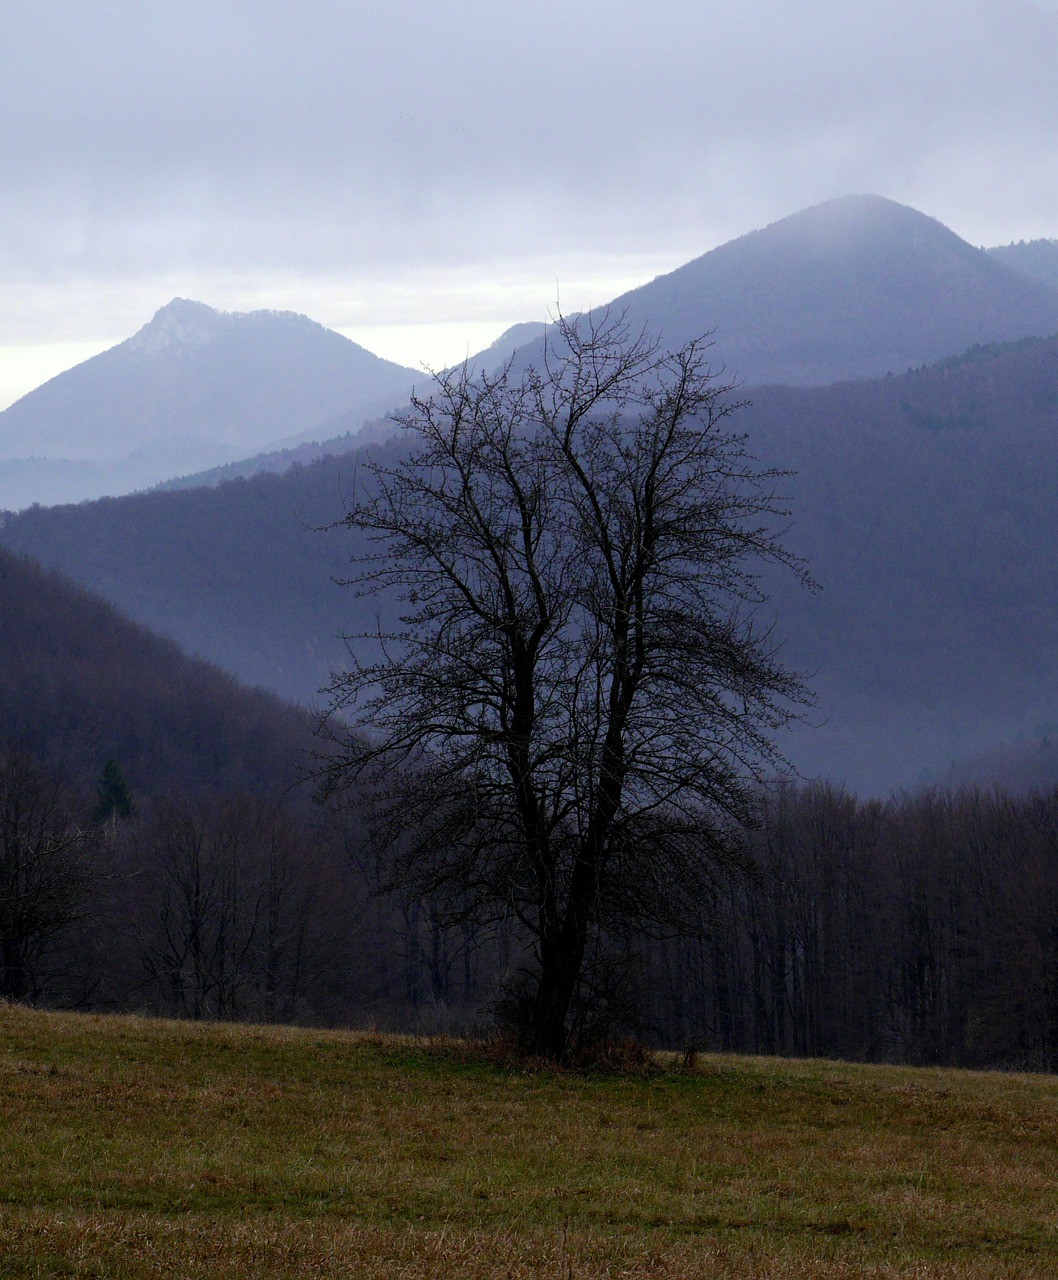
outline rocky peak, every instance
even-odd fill
[[[124,344],[129,349],[147,355],[153,355],[176,349],[195,349],[206,345],[214,340],[226,315],[202,303],[182,298],[175,298],[156,312],[152,319]]]

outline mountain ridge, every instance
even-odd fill
[[[941,778],[951,763],[1013,740],[1047,718],[1058,722],[1058,567],[1050,550],[1058,477],[1058,337],[981,348],[902,375],[816,387],[758,387],[733,422],[763,466],[793,472],[783,484],[794,515],[786,541],[824,587],[819,597],[792,591],[784,580],[768,580],[774,617],[792,666],[811,674],[820,695],[819,728],[804,727],[788,739],[791,757],[806,775],[830,776],[869,792]],[[353,594],[334,584],[348,574],[350,531],[316,532],[344,516],[343,494],[363,454],[354,453],[210,488],[155,493],[11,516],[0,530],[0,543],[66,570],[142,621],[248,680],[310,704],[349,656],[340,636],[372,628]],[[369,447],[382,462],[399,457],[400,439]]]
[[[631,325],[659,331],[672,347],[712,331],[718,363],[742,385],[814,385],[899,373],[981,343],[1058,333],[1058,290],[1021,275],[967,243],[933,217],[879,196],[846,196],[818,204],[739,237],[613,300],[610,310],[625,312]]]
[[[622,295],[599,311],[625,312],[632,330],[645,326],[671,347],[712,332],[717,365],[742,386],[827,384],[902,373],[978,346],[1058,333],[1058,247],[1026,264],[1023,254],[975,248],[936,219],[881,196],[846,196],[817,204],[738,237]],[[517,368],[541,361],[544,341],[524,325],[515,326],[496,343],[495,365],[513,357]],[[348,417],[341,418],[330,435],[315,431],[313,457],[357,445]],[[245,474],[290,465],[291,457],[255,455]],[[184,477],[179,483],[214,483],[231,473],[220,467],[212,475]],[[471,367],[484,367],[491,348],[470,359]]]
[[[1034,279],[1058,289],[1058,239],[1043,238],[994,247],[986,250],[992,257],[1027,278]]]
[[[82,491],[93,482],[105,485],[109,468],[125,487],[145,487],[179,473],[222,464],[316,426],[343,411],[365,420],[383,412],[411,389],[416,372],[378,357],[339,334],[296,312],[279,311],[225,312],[178,297],[163,307],[130,338],[49,380],[0,413],[0,507],[13,506],[11,490],[31,458],[38,485],[52,478],[68,501],[100,495]],[[70,463],[89,463],[80,492]],[[10,482],[3,486],[5,461]]]

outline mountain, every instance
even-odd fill
[[[285,475],[267,473],[209,488],[141,493],[74,505],[31,509],[7,517],[0,530],[0,544],[59,569],[96,591],[145,626],[255,684],[304,703],[313,702],[333,667],[344,661],[345,647],[337,638],[347,619],[348,593],[334,583],[348,568],[348,544],[340,531],[324,532],[320,528],[344,514],[342,495],[358,455],[294,467]],[[78,546],[68,542],[69,537],[84,538]]]
[[[0,747],[12,744],[31,750],[42,762],[91,788],[108,758],[117,760],[134,794],[168,791],[250,792],[279,797],[295,782],[313,744],[312,718],[271,694],[241,686],[233,676],[184,652],[121,615],[113,606],[31,561],[0,551]]]
[[[470,367],[491,372],[500,367],[519,352],[543,337],[544,333],[548,326],[542,322],[523,322],[514,325],[506,330],[487,348],[468,358],[467,362]]]
[[[738,422],[762,461],[795,471],[783,485],[794,515],[788,543],[807,557],[823,591],[814,598],[773,583],[775,611],[790,662],[809,674],[820,699],[814,727],[801,727],[790,738],[791,752],[806,773],[827,775],[870,791],[949,778],[997,781],[991,762],[996,744],[1038,735],[1039,724],[1058,721],[1058,564],[1053,553],[1053,521],[1058,502],[1058,338],[984,347],[899,377],[813,388],[759,388]]]
[[[812,720],[787,738],[790,755],[807,775],[827,775],[869,792],[944,777],[951,765],[1058,719],[1058,563],[1053,554],[1053,522],[1058,503],[1058,338],[986,347],[900,376],[818,387],[760,387],[733,421],[762,463],[795,471],[783,484],[794,514],[785,543],[807,559],[822,592],[806,595],[781,578],[769,582],[777,634],[788,637],[786,659],[808,676],[820,699]],[[343,515],[343,496],[361,455],[355,453],[207,489],[147,494],[9,516],[0,531],[0,543],[66,570],[142,621],[245,678],[302,701],[316,701],[330,671],[348,661],[340,633],[370,628],[374,606],[334,583],[347,571],[353,536],[344,528],[319,529]],[[394,457],[402,445],[396,440],[373,450]]]
[[[33,501],[54,503],[142,488],[180,475],[180,484],[212,483],[346,450],[363,441],[364,424],[400,404],[425,374],[383,361],[300,315],[270,312],[229,315],[176,298],[133,338],[49,382],[0,414],[0,507],[19,508]],[[712,331],[717,364],[744,386],[774,382],[807,385],[897,373],[980,344],[1058,332],[1058,246],[1048,240],[987,251],[974,248],[934,219],[881,197],[859,196],[829,201],[747,234],[615,299],[610,308],[626,311],[630,325],[660,331],[669,346]],[[496,367],[512,356],[523,365],[541,359],[543,324],[517,324],[470,364]]]
[[[240,477],[248,477],[269,471],[281,473],[298,464],[303,465],[331,455],[341,455],[367,444],[382,441],[397,434],[391,417],[366,422],[355,412],[341,414],[320,425],[311,432],[312,439],[301,442],[294,440],[285,445],[203,471],[172,478],[157,487],[169,489],[209,486]],[[523,322],[510,327],[487,348],[468,358],[467,363],[471,369],[490,371],[496,370],[544,333],[546,326],[543,322]],[[427,393],[432,385],[432,377],[422,373],[415,388],[421,394]],[[395,406],[391,412],[400,412],[400,406]]]
[[[828,201],[732,241],[612,301],[610,310],[625,311],[632,330],[647,326],[672,347],[711,331],[716,363],[742,385],[781,384],[812,385],[898,373],[966,350],[969,346],[1058,333],[1058,242],[1040,241],[987,251],[973,247],[932,218],[882,197],[857,196]],[[179,484],[214,483],[235,475],[277,470],[357,446],[362,417],[344,414],[312,431],[313,446],[295,454],[286,449],[183,478]],[[543,324],[515,325],[490,348],[470,358],[472,367],[495,368],[513,356],[520,365],[541,362]]]
[[[1038,239],[1028,242],[1022,241],[992,248],[987,251],[992,258],[1027,278],[1042,282],[1051,287],[1058,289],[1058,239]]]
[[[74,500],[146,486],[176,474],[223,463],[308,431],[341,413],[358,425],[406,395],[419,374],[381,358],[301,315],[288,312],[225,313],[186,299],[174,299],[133,337],[45,383],[0,413],[0,507],[20,507],[32,501]]]
[[[773,383],[809,385],[899,373],[979,344],[1058,333],[1058,290],[1025,277],[985,251],[970,245],[932,218],[879,196],[850,196],[814,206],[730,242],[612,301],[611,311],[624,311],[633,331],[643,326],[662,333],[666,345],[673,346],[712,332],[717,364],[742,385]],[[526,363],[540,360],[540,341],[519,353]]]

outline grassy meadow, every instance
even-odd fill
[[[471,1047],[378,1036],[42,1013],[0,1005],[0,1277],[225,1277],[556,1278],[639,1277],[1053,1277],[1058,1275],[1058,1080],[1047,1077],[861,1066],[826,1062],[703,1057],[690,1070],[668,1061],[639,1076],[579,1075],[498,1065]]]

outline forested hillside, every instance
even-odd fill
[[[209,489],[141,494],[74,506],[33,509],[8,518],[0,533],[2,544],[60,568],[104,595],[138,620],[245,679],[306,703],[314,699],[333,665],[344,660],[344,647],[335,637],[348,617],[348,596],[330,578],[346,572],[348,548],[341,534],[320,532],[320,527],[344,514],[343,487],[353,483],[356,455],[292,470],[283,477],[267,474]]]
[[[302,780],[314,746],[312,717],[263,691],[251,689],[118,614],[112,606],[30,562],[0,551],[0,931],[0,998],[97,1007],[153,1007],[191,1016],[336,1017],[352,1006],[347,960],[353,904],[364,887],[346,871],[345,826],[314,808]]]
[[[1058,682],[1052,657],[1058,645],[1058,564],[1051,553],[1051,526],[1058,490],[1058,343],[1052,339],[982,349],[899,377],[816,389],[759,388],[740,420],[752,447],[764,459],[795,471],[783,485],[793,512],[789,544],[806,555],[823,589],[817,599],[776,586],[775,611],[791,660],[810,673],[819,697],[819,728],[798,731],[794,755],[808,773],[821,772],[861,790],[942,779],[953,765],[965,780],[964,757],[1022,738],[1041,739],[1058,716]],[[988,781],[985,767],[972,776]]]
[[[0,550],[0,719],[2,743],[29,750],[45,766],[82,785],[94,785],[108,758],[118,762],[134,795],[180,790],[210,793],[244,792],[278,798],[296,782],[313,743],[311,717],[266,692],[247,688],[218,667],[189,658],[174,645],[121,616],[113,606],[29,561]]]
[[[897,377],[818,388],[760,388],[732,421],[760,460],[795,472],[778,487],[791,498],[790,547],[805,557],[822,590],[813,596],[777,580],[769,607],[791,662],[807,673],[818,694],[818,709],[787,743],[800,769],[880,792],[893,785],[947,777],[953,762],[1023,736],[1041,738],[1058,715],[1058,571],[1050,551],[1058,469],[1058,340],[1028,340],[1008,346],[990,347]],[[359,471],[356,453],[209,489],[147,494],[77,506],[25,511],[0,528],[0,543],[65,569],[147,624],[248,680],[310,702],[348,655],[338,633],[369,629],[374,619],[352,592],[333,582],[347,573],[352,544],[347,530],[318,531],[341,516]]]
[[[1039,239],[1029,241],[1022,241],[992,248],[988,252],[998,261],[1028,278],[1039,281],[1058,289],[1058,239]]]

